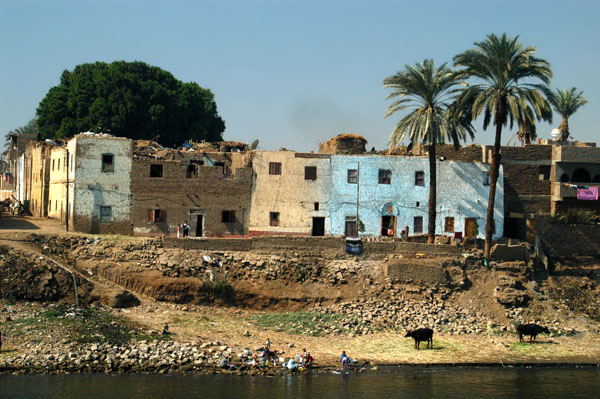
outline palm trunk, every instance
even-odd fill
[[[429,158],[430,180],[429,200],[428,207],[428,243],[430,244],[434,243],[435,239],[436,215],[436,177],[437,173],[436,166],[436,156],[435,139],[429,147]]]
[[[489,259],[493,232],[494,228],[494,213],[495,203],[496,185],[498,178],[501,159],[500,149],[502,126],[506,109],[506,105],[501,101],[496,111],[497,113],[495,123],[496,121],[496,130],[494,148],[490,167],[489,196],[486,218],[484,256]]]
[[[564,116],[558,128],[561,132],[561,136],[559,137],[559,141],[566,141],[570,135],[568,123],[568,119]]]

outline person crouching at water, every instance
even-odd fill
[[[340,359],[341,363],[342,370],[347,372],[349,369],[349,357],[347,356],[345,351],[343,351]]]

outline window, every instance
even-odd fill
[[[414,223],[413,230],[415,234],[422,234],[423,232],[423,217],[419,216],[415,217],[414,218]]]
[[[317,211],[320,209],[320,205],[319,202],[315,202],[314,205],[314,210]]]
[[[277,162],[270,162],[269,165],[269,174],[272,175],[281,175],[281,163]]]
[[[550,180],[551,166],[547,165],[542,165],[540,166],[539,167],[539,180],[547,181]]]
[[[235,223],[236,218],[235,217],[235,211],[225,210],[226,211],[222,211],[222,223]]]
[[[484,172],[483,177],[482,185],[483,184],[485,186],[489,186],[490,184],[490,179],[489,172]]]
[[[58,159],[57,168],[58,171],[60,171],[60,159]]]
[[[305,169],[305,180],[316,180],[317,178],[317,167],[313,166],[306,166]]]
[[[378,180],[379,178],[379,184],[391,184],[391,180],[392,174],[391,170],[379,169],[379,175]]]
[[[106,223],[111,222],[112,210],[111,206],[100,206],[100,222],[102,223]]]
[[[278,212],[270,212],[270,226],[279,226],[279,221],[280,213]]]
[[[348,169],[347,172],[347,183],[352,184],[357,184],[358,182],[358,174],[356,169]]]
[[[445,220],[445,232],[453,233],[454,231],[454,221],[455,223],[454,217],[446,217]]]
[[[150,177],[163,177],[163,165],[159,164],[151,164],[150,167]]]
[[[52,159],[52,171],[56,170],[55,169],[55,159]]]
[[[198,161],[192,160],[188,166],[187,167],[186,174],[186,178],[198,178],[199,176],[199,167],[203,165],[205,163],[202,161]]]
[[[420,207],[420,201],[418,201],[417,200],[416,205],[417,208]]]
[[[113,154],[102,154],[102,172],[114,172]]]
[[[415,186],[424,186],[425,184],[425,176],[424,171],[416,171],[415,174]]]
[[[165,210],[157,209],[149,209],[148,212],[148,222],[155,223],[161,223],[166,221],[166,212]]]
[[[73,164],[73,154],[70,154],[70,158],[69,163],[70,161],[70,168],[72,172],[74,167]]]

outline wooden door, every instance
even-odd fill
[[[478,233],[478,230],[477,219],[473,218],[465,218],[465,237],[469,237],[473,238],[477,237]]]

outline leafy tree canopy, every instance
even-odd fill
[[[100,62],[77,65],[73,71],[64,71],[60,79],[60,84],[50,89],[37,110],[39,132],[42,138],[67,138],[85,131],[103,132],[133,139],[154,139],[166,146],[178,146],[189,140],[221,141],[225,123],[218,114],[213,93],[193,82],[184,83],[176,79],[171,73],[139,61],[131,62],[117,61],[110,63]]]

